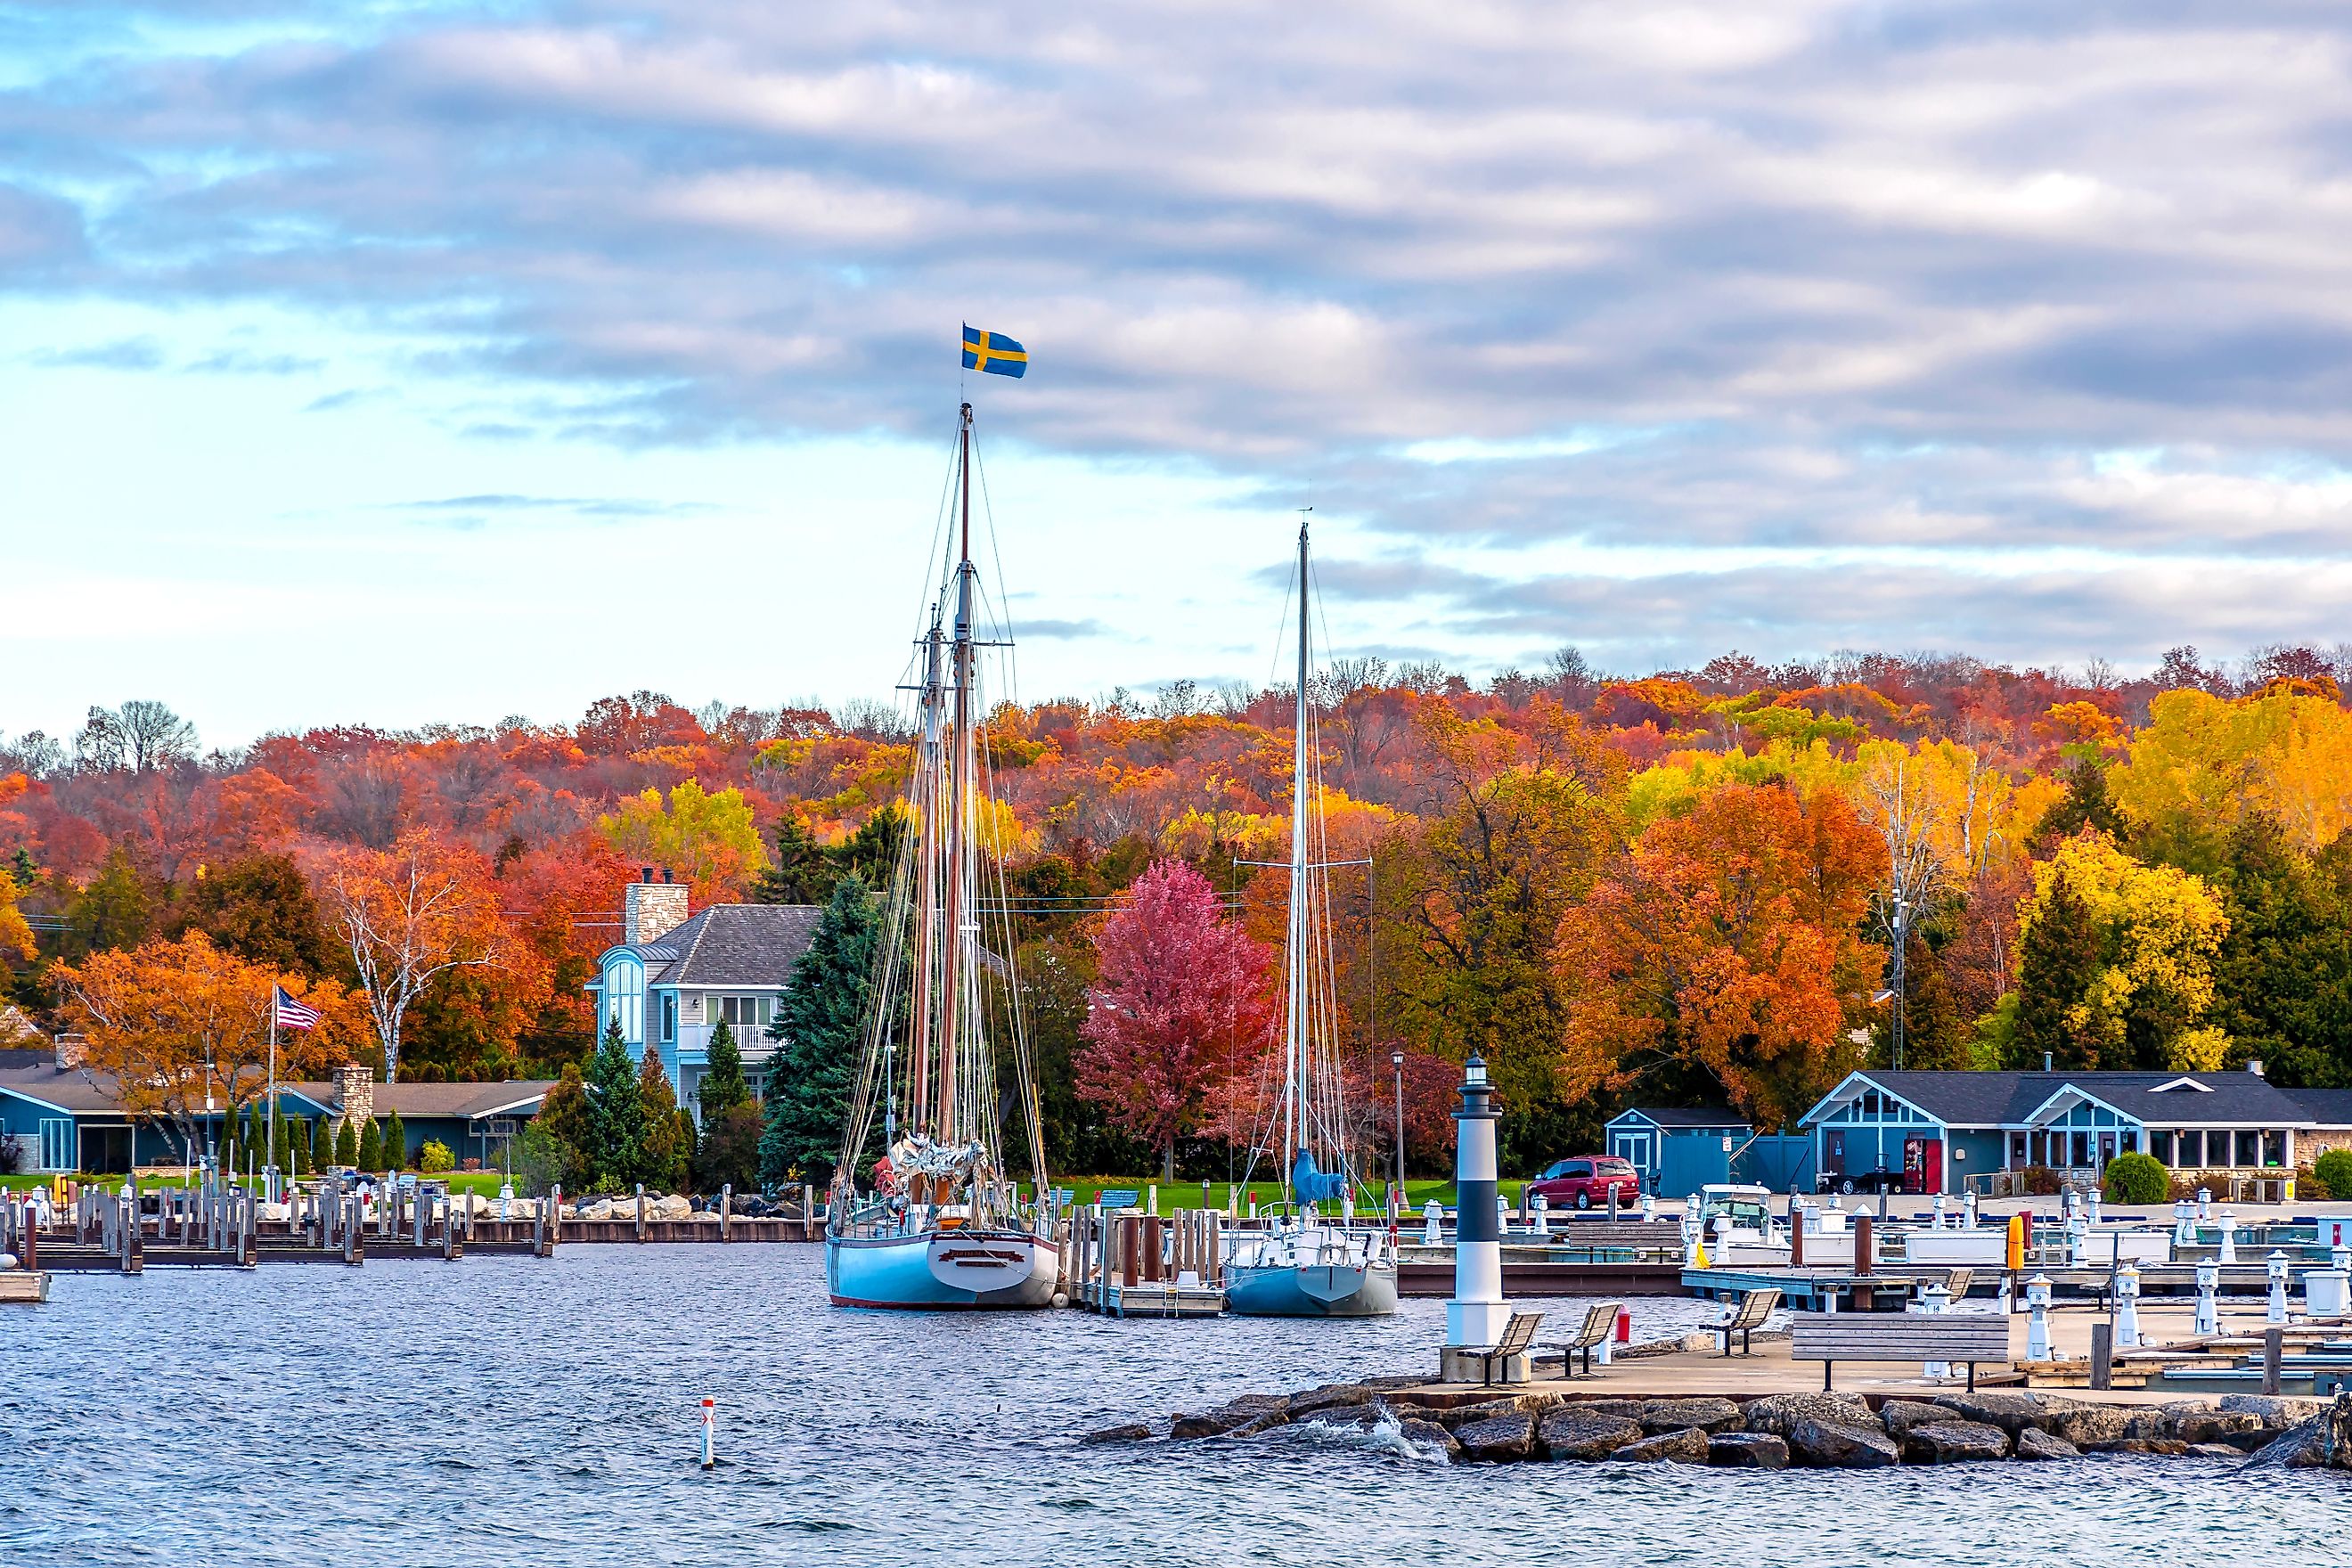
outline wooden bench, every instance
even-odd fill
[[[1473,1352],[1480,1357],[1483,1384],[1491,1386],[1495,1366],[1499,1363],[1507,1365],[1509,1358],[1528,1352],[1543,1316],[1540,1312],[1512,1312],[1497,1345]]]
[[[1762,1289],[1745,1292],[1736,1309],[1713,1330],[1722,1335],[1724,1358],[1730,1357],[1732,1335],[1740,1335],[1742,1355],[1752,1353],[1750,1337],[1755,1328],[1761,1326],[1780,1303],[1783,1294],[1777,1289]]]
[[[1839,1361],[1966,1363],[1969,1389],[1974,1391],[1977,1363],[2008,1362],[2011,1317],[2003,1314],[1850,1313],[1804,1313],[1792,1314],[1792,1361],[1815,1360],[1824,1363],[1824,1390],[1831,1389],[1834,1363]]]
[[[1131,1208],[1138,1205],[1140,1194],[1138,1189],[1103,1189],[1098,1193],[1097,1202],[1099,1207],[1107,1211],[1120,1208]]]
[[[1588,1310],[1581,1326],[1570,1340],[1563,1342],[1546,1342],[1540,1349],[1559,1353],[1563,1378],[1571,1375],[1578,1357],[1582,1357],[1582,1371],[1589,1375],[1591,1369],[1591,1351],[1605,1342],[1613,1329],[1623,1306],[1621,1302],[1613,1300],[1597,1303]],[[1552,1358],[1547,1355],[1535,1359],[1547,1362]]]

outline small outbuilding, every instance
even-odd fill
[[[1752,1136],[1752,1126],[1727,1107],[1640,1107],[1630,1108],[1611,1120],[1605,1128],[1607,1152],[1632,1163],[1642,1178],[1644,1190],[1669,1198],[1683,1198],[1705,1184],[1728,1182],[1733,1154]]]

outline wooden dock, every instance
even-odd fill
[[[1066,1304],[1109,1316],[1172,1319],[1213,1318],[1223,1314],[1225,1301],[1223,1276],[1223,1214],[1213,1210],[1181,1210],[1169,1216],[1105,1210],[1099,1205],[1082,1205],[1073,1211],[1061,1229],[1060,1274]]]

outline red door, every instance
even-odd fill
[[[1922,1151],[1922,1191],[1930,1194],[1944,1193],[1943,1159],[1944,1143],[1940,1141],[1924,1141]]]

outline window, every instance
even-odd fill
[[[661,1039],[665,1044],[676,1042],[678,1016],[678,1000],[676,993],[671,992],[661,994]]]
[[[730,995],[718,998],[720,1018],[740,1034],[748,1029],[763,1029],[772,1019],[772,998],[761,995]]]
[[[2010,1158],[2012,1165],[2021,1166],[2028,1163],[2027,1144],[2027,1134],[2022,1132],[2012,1132],[2010,1141]]]

